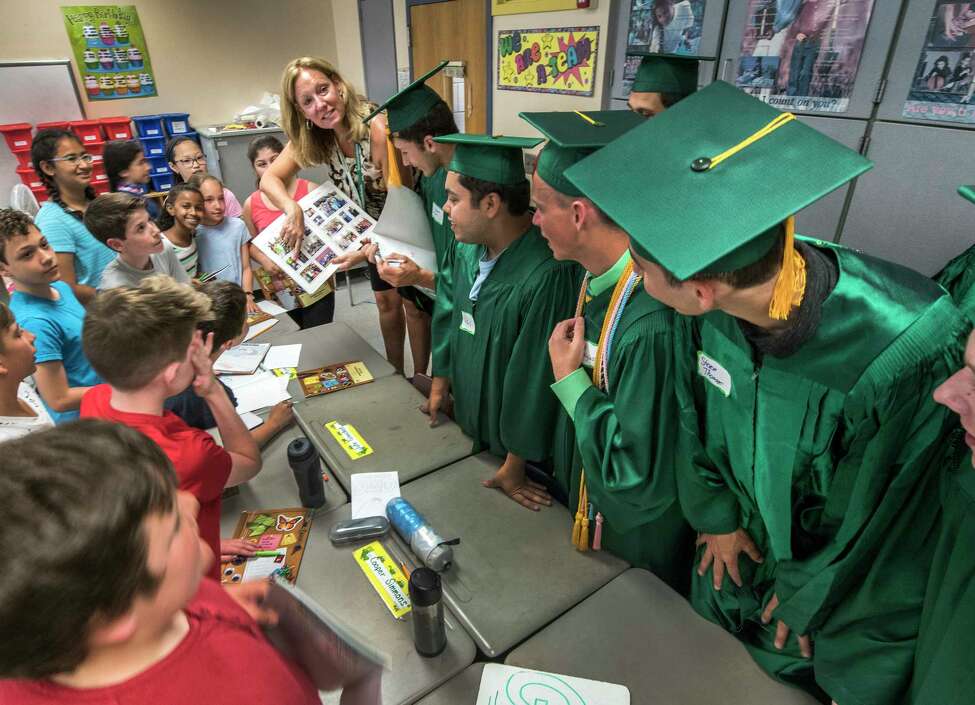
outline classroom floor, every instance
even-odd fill
[[[334,320],[346,323],[360,335],[381,355],[385,358],[385,350],[379,325],[378,311],[370,284],[363,271],[356,271],[351,274],[352,290],[354,306],[350,306],[348,293],[344,275],[339,274]],[[413,366],[408,339],[405,343],[405,373],[408,378],[413,375]]]

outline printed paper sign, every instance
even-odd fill
[[[349,424],[343,424],[338,421],[334,420],[323,425],[331,434],[335,440],[343,449],[351,459],[355,460],[364,457],[373,453],[373,450],[354,427]]]
[[[411,604],[408,592],[408,581],[379,541],[375,541],[353,552],[357,563],[394,617],[401,618],[411,610]]]
[[[143,30],[135,6],[100,5],[96,6],[62,6],[61,11],[74,58],[89,101],[150,97],[157,95],[156,84]],[[183,132],[189,131],[184,123]]]
[[[599,28],[595,26],[503,31],[498,32],[498,89],[590,96],[594,93],[595,76]]]
[[[563,675],[554,674],[511,666],[489,663],[483,669],[476,705],[540,705],[544,703],[564,705],[630,705],[630,692],[625,686]]]

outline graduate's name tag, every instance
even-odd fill
[[[730,395],[732,388],[731,376],[726,369],[703,352],[699,350],[698,355],[698,374],[720,390],[726,397]]]
[[[461,311],[462,319],[460,329],[461,330],[472,335],[475,335],[475,322],[472,314],[465,311]]]
[[[433,219],[437,224],[442,225],[444,218],[444,212],[442,208],[435,203],[432,203],[431,214]]]
[[[584,367],[593,368],[595,364],[596,356],[598,347],[596,343],[591,342],[587,340],[585,346],[582,363]]]

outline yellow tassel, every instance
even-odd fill
[[[581,512],[577,511],[575,515],[572,532],[572,545],[577,548],[579,547],[583,515]]]
[[[386,134],[387,156],[387,188],[402,186],[402,180],[399,168],[399,161],[397,157],[397,151],[393,143],[392,137],[390,132],[387,127]]]
[[[775,283],[769,309],[769,317],[775,320],[787,320],[793,307],[800,305],[803,299],[806,282],[806,272],[804,260],[795,249],[794,240],[794,216],[790,216],[785,223],[785,238],[782,267]]]

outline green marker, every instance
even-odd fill
[[[280,555],[285,555],[280,553],[276,550],[260,550],[252,554],[256,557],[272,557]]]

